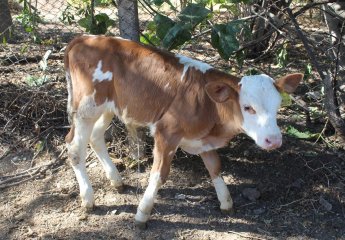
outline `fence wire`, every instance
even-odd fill
[[[0,0],[0,33],[2,37],[0,47],[0,64],[1,108],[7,111],[0,111],[0,123],[2,138],[2,146],[8,146],[15,141],[19,142],[23,135],[28,135],[28,129],[38,129],[38,135],[33,136],[29,134],[32,139],[38,139],[39,134],[53,126],[65,132],[68,126],[65,110],[66,89],[64,84],[63,55],[64,48],[73,37],[90,31],[85,25],[89,20],[91,12],[96,16],[107,16],[106,20],[102,18],[107,28],[106,35],[119,36],[117,4],[113,1],[105,1],[101,4],[97,4],[93,13],[90,2],[76,0],[70,1],[42,0],[28,1]],[[223,9],[215,5],[208,6],[213,10],[212,17],[203,24],[212,27],[217,24],[227,22],[235,19],[252,20],[252,32],[253,36],[250,40],[246,39],[242,33],[237,36],[241,49],[250,49],[252,55],[248,54],[248,58],[244,60],[243,68],[237,67],[237,62],[233,59],[226,61],[221,58],[218,53],[211,45],[210,37],[212,30],[201,26],[194,29],[192,40],[181,46],[177,51],[189,56],[202,60],[214,66],[234,72],[244,74],[247,70],[254,69],[273,75],[283,72],[282,68],[287,68],[299,71],[305,71],[308,67],[309,61],[284,10],[284,1],[267,1],[269,5],[257,5],[234,4],[230,6],[237,10]],[[344,114],[344,93],[345,89],[344,80],[344,19],[345,11],[337,5],[316,5],[295,16],[302,27],[316,55],[323,66],[332,66],[333,73],[339,76],[337,86],[339,93],[339,110]],[[173,8],[167,3],[158,8],[146,0],[138,0],[139,10],[140,32],[144,34],[158,12],[163,13],[172,19],[176,19],[179,11],[188,2],[182,1],[171,2]],[[306,107],[315,107],[323,101],[322,92],[322,86],[319,82],[315,81],[307,85],[309,99]],[[277,67],[277,61],[273,60],[272,64],[263,64],[268,59],[279,58],[280,53],[286,57],[286,62],[281,63],[283,67]],[[307,6],[308,2],[299,2],[292,5],[295,13]],[[329,21],[338,32],[330,31],[331,27],[326,24],[324,11],[328,12]],[[16,138],[10,134],[19,130]],[[34,107],[28,106],[34,102],[39,102]],[[32,90],[27,91],[28,85]],[[123,143],[123,136],[119,141]]]

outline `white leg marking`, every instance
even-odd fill
[[[72,158],[72,166],[76,176],[79,186],[82,203],[82,207],[90,208],[94,205],[94,201],[93,190],[86,171],[85,161],[87,149],[87,145],[89,141],[92,129],[94,123],[92,120],[88,120],[75,118],[74,125],[75,123],[75,128],[74,137],[72,141],[68,146],[69,157]]]
[[[233,202],[228,189],[222,177],[218,176],[218,177],[212,180],[213,184],[214,184],[218,199],[220,202],[220,209],[223,210],[227,211],[231,209],[233,205]]]
[[[162,183],[159,172],[158,172],[151,174],[148,186],[145,192],[143,197],[140,202],[135,216],[135,220],[139,222],[145,222],[149,219],[151,211],[153,207],[156,196],[159,188],[161,187]]]
[[[88,209],[92,208],[94,204],[94,195],[91,183],[90,182],[86,171],[85,162],[83,162],[76,165],[72,166],[76,176],[79,186],[80,191],[80,195],[82,202],[81,206]]]
[[[120,176],[119,172],[116,167],[113,163],[109,156],[108,152],[104,138],[104,134],[113,117],[113,113],[104,113],[97,121],[94,126],[90,140],[91,146],[102,165],[105,171],[107,177],[111,182],[114,187],[119,187],[123,185],[121,176]]]

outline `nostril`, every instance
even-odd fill
[[[265,142],[269,145],[273,143],[267,138],[266,137]]]

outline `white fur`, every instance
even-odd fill
[[[240,83],[241,87],[239,97],[241,109],[243,116],[242,128],[246,134],[255,140],[256,144],[263,148],[268,148],[265,143],[265,139],[270,138],[281,139],[281,133],[276,121],[277,112],[280,106],[281,100],[281,96],[273,84],[273,79],[263,74],[261,75],[247,76],[242,78]],[[251,106],[256,112],[256,114],[251,114],[243,109],[246,106]]]
[[[179,54],[176,54],[176,57],[179,58],[179,63],[184,65],[183,73],[182,73],[181,77],[181,81],[183,81],[185,75],[189,67],[193,67],[203,73],[205,73],[207,70],[212,69],[212,68],[213,67],[208,64],[197,60],[195,60]]]
[[[74,117],[75,132],[72,142],[68,145],[69,155],[75,158],[77,164],[72,164],[79,186],[82,203],[82,207],[91,208],[94,203],[94,199],[92,187],[86,172],[85,161],[88,143],[91,139],[92,146],[106,173],[106,175],[111,182],[111,184],[117,187],[122,185],[122,180],[118,171],[112,162],[108,154],[104,139],[104,134],[105,130],[111,121],[114,112],[118,112],[115,106],[114,102],[106,102],[98,106],[96,104],[95,100],[96,90],[90,96],[84,96],[80,102],[79,107]]]
[[[151,174],[149,181],[148,187],[145,191],[144,195],[141,200],[138,207],[137,212],[135,216],[135,220],[139,222],[146,222],[149,218],[151,211],[153,207],[154,201],[156,198],[157,193],[162,184],[159,171],[155,173]]]
[[[155,135],[156,129],[156,123],[149,123],[148,126],[150,130],[150,135],[153,136]]]
[[[128,39],[127,39],[117,36],[115,37],[113,37],[113,38],[126,41],[132,41]]]
[[[118,187],[123,185],[121,176],[115,165],[113,163],[109,156],[108,152],[104,138],[104,134],[112,119],[113,114],[108,112],[103,114],[96,122],[93,128],[92,134],[90,140],[91,146],[102,165],[107,177],[111,182],[112,186]]]
[[[76,116],[75,115],[74,120],[75,130],[73,139],[71,143],[67,145],[68,151],[70,157],[74,158],[74,162],[72,159],[72,166],[76,176],[79,185],[80,193],[81,198],[83,207],[90,208],[94,205],[94,199],[92,186],[87,175],[86,169],[85,162],[87,147],[91,133],[93,125],[93,120],[89,118],[78,117],[82,115],[80,114]],[[84,113],[81,114],[84,115]]]
[[[113,77],[113,73],[109,71],[105,72],[102,71],[102,61],[101,59],[98,63],[97,67],[94,72],[93,75],[93,82],[98,81],[111,81]]]
[[[212,145],[207,143],[206,144],[201,141],[203,140],[197,139],[199,140],[193,139],[188,139],[182,138],[179,144],[180,147],[187,152],[191,154],[198,154],[212,150],[221,147],[221,146]]]
[[[88,96],[84,96],[81,100],[79,104],[79,106],[77,110],[77,116],[81,118],[89,118],[87,119],[96,118],[96,119],[102,114],[103,110],[103,107],[101,106],[97,106],[96,102],[95,101],[96,90],[94,90],[93,94],[92,94]]]
[[[72,123],[72,111],[73,113],[72,104],[72,87],[71,78],[70,74],[69,69],[66,69],[66,73],[67,89],[68,93],[67,108],[68,117],[69,123]]]
[[[213,182],[217,195],[218,199],[220,202],[220,209],[225,210],[229,210],[232,208],[233,204],[233,202],[231,196],[227,187],[222,177],[219,176],[211,181]]]

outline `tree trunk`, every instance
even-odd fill
[[[328,27],[331,38],[331,45],[328,55],[332,58],[332,62],[335,63],[333,73],[334,79],[332,87],[334,96],[330,96],[334,99],[333,102],[334,106],[332,106],[334,114],[331,116],[329,116],[331,122],[334,127],[339,135],[341,135],[344,140],[345,138],[345,130],[344,121],[341,117],[341,114],[339,106],[342,104],[345,104],[345,42],[345,2],[341,1],[337,1],[336,3],[331,3],[324,6],[324,15],[325,21]],[[337,94],[337,92],[342,92],[342,94]],[[342,87],[338,86],[342,85]],[[326,86],[325,91],[326,93]]]
[[[119,25],[120,33],[121,37],[132,40],[139,42],[139,28],[138,9],[137,0],[117,0],[118,9]],[[126,126],[128,133],[128,141],[130,152],[130,158],[135,159],[140,159],[145,157],[145,148],[146,132],[144,128],[138,128],[135,126]]]
[[[333,62],[338,63],[338,80],[340,80],[343,84],[345,80],[345,2],[339,2],[328,4],[324,6],[324,15],[325,21],[328,27],[331,38],[331,42],[333,47],[330,50],[329,54],[332,58]]]
[[[2,40],[6,40],[7,41],[10,37],[10,28],[12,25],[12,20],[9,7],[8,0],[0,0],[0,43],[4,41]]]
[[[137,41],[139,41],[139,26],[138,13],[138,9],[137,0],[119,0],[117,1],[118,7],[119,25],[120,33],[121,37],[132,40]]]

